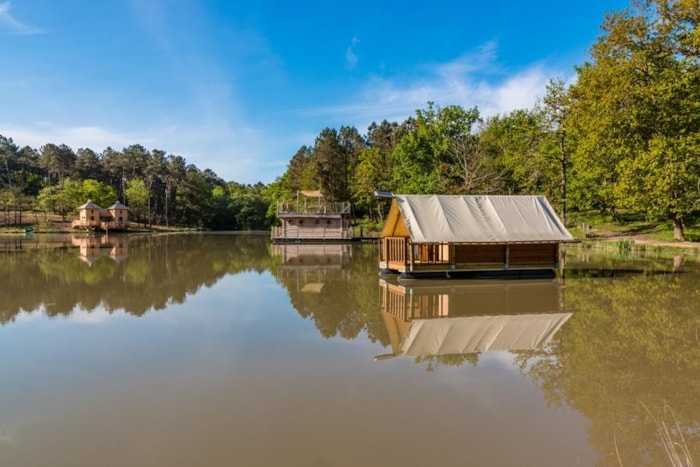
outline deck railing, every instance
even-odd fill
[[[350,214],[351,210],[350,202],[317,202],[309,201],[300,203],[292,202],[285,202],[277,203],[277,214]]]
[[[404,237],[385,237],[380,243],[380,260],[395,263],[407,264],[407,251],[406,247],[407,239]]]
[[[413,262],[417,264],[421,263],[428,264],[445,264],[450,262],[449,245],[442,243],[436,243],[432,244],[412,244],[413,252]]]
[[[287,240],[291,241],[302,240],[349,240],[354,238],[354,232],[352,227],[344,228],[324,228],[302,229],[285,230],[285,226],[272,226],[271,231],[271,238],[274,240]]]

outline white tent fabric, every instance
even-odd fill
[[[417,356],[472,353],[490,351],[532,350],[543,348],[572,314],[568,313],[553,313],[551,314],[529,314],[426,319],[418,319],[412,320],[408,329],[403,337],[395,356]]]
[[[574,240],[544,196],[436,195],[394,195],[402,217],[413,242],[420,243],[440,242],[449,243],[494,243],[517,242],[564,242]]]

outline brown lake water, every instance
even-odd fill
[[[644,258],[571,246],[564,254],[565,271],[555,280],[398,282],[377,277],[377,245],[273,246],[265,236],[206,234],[146,236],[0,238],[0,467],[149,466],[467,466],[670,465],[668,446],[700,463],[700,266],[697,251],[668,257],[648,251]]]

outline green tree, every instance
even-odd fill
[[[152,149],[147,162],[145,179],[146,185],[149,191],[148,206],[147,210],[149,217],[148,222],[150,226],[153,220],[152,214],[156,219],[160,219],[160,215],[162,211],[161,207],[165,206],[165,183],[164,183],[166,171],[166,154],[164,150]]]
[[[38,151],[28,146],[25,146],[17,151],[18,164],[18,168],[14,176],[17,182],[25,194],[34,198],[38,194],[43,184],[43,177],[39,162],[39,155]]]
[[[42,147],[40,153],[40,161],[41,167],[45,170],[50,183],[60,182],[71,173],[75,162],[76,156],[72,149],[64,144],[58,146],[50,142]]]
[[[368,128],[366,140],[366,146],[359,154],[352,185],[353,197],[356,203],[356,213],[368,215],[375,220],[383,219],[385,203],[373,196],[375,191],[393,191],[392,175],[394,167],[394,160],[392,154],[398,143],[403,132],[403,128],[394,122],[390,123],[384,119],[380,124],[372,123]]]
[[[290,193],[294,193],[299,190],[305,190],[318,189],[315,162],[312,149],[306,146],[302,146],[295,154],[290,161],[287,167],[286,174],[286,182],[287,188]]]
[[[18,149],[11,138],[0,135],[0,188],[9,188],[14,185],[13,181],[14,177],[13,175],[18,156]]]
[[[117,201],[117,197],[116,190],[112,187],[104,183],[91,179],[86,179],[82,181],[80,191],[80,201],[84,202],[90,200],[102,207],[107,207]]]
[[[177,198],[177,191],[176,187],[181,185],[185,181],[187,168],[185,159],[181,156],[175,155],[169,155],[166,159],[164,169],[163,179],[164,183],[164,217],[166,225],[170,226],[170,215],[172,200]]]
[[[470,135],[473,125],[480,119],[477,108],[466,110],[459,106],[449,106],[441,109],[429,101],[427,110],[416,110],[415,127],[402,137],[393,153],[395,164],[392,180],[396,190],[403,193],[423,194],[438,193],[447,193],[453,191],[456,183],[453,157],[450,148],[453,141],[466,138]]]
[[[545,132],[543,136],[546,154],[553,160],[558,168],[558,183],[559,187],[558,194],[558,203],[560,207],[560,217],[563,223],[567,223],[567,195],[569,168],[571,163],[570,137],[567,130],[570,102],[570,96],[564,81],[560,79],[551,79],[546,87],[546,94],[538,106],[545,124]]]
[[[316,165],[316,173],[321,191],[333,200],[344,201],[351,200],[351,178],[361,150],[363,146],[362,138],[354,127],[341,127],[340,133],[334,129],[325,128],[317,138],[313,150],[313,159]]]
[[[484,150],[479,135],[472,135],[453,141],[450,146],[449,155],[453,162],[446,166],[451,173],[450,178],[453,182],[450,192],[457,194],[479,194],[498,193],[502,188],[504,179],[502,170]]]
[[[149,195],[149,191],[144,180],[136,178],[127,182],[126,191],[126,199],[130,208],[134,214],[137,221],[139,220],[145,224],[147,217],[143,214],[147,214]]]
[[[52,212],[60,214],[65,222],[67,213],[74,212],[77,207],[86,201],[83,198],[82,183],[65,177],[60,184],[47,186],[41,190],[38,197],[39,207],[46,212]]]
[[[72,177],[78,180],[91,179],[102,181],[103,179],[101,162],[97,154],[91,148],[79,148],[76,154],[76,158],[72,173]]]
[[[552,168],[548,166],[541,156],[540,147],[541,136],[543,132],[543,123],[539,114],[533,111],[519,109],[504,115],[495,116],[487,119],[481,127],[479,133],[479,140],[480,148],[487,160],[491,162],[503,178],[501,192],[509,194],[537,194],[546,192],[545,188],[553,175]]]
[[[179,224],[183,225],[203,227],[209,224],[211,211],[209,210],[212,194],[212,188],[207,182],[201,171],[191,164],[186,167],[185,179],[177,188],[175,204]]]
[[[652,218],[672,221],[675,239],[683,240],[685,218],[700,207],[700,197],[697,188],[700,177],[700,52],[698,32],[700,21],[700,6],[697,2],[677,0],[639,0],[630,9],[609,14],[603,23],[601,36],[591,50],[592,61],[578,68],[578,79],[572,90],[572,120],[578,143],[575,158],[578,173],[589,180],[587,185],[602,202],[646,214]]]
[[[236,225],[238,229],[251,230],[266,228],[266,216],[268,205],[259,194],[249,193],[248,194],[238,195],[232,199],[232,207],[235,214]]]

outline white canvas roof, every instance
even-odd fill
[[[560,328],[570,317],[572,313],[554,313],[550,314],[529,314],[426,319],[413,319],[394,354],[396,356],[415,356],[475,353],[489,351],[535,350],[543,348]]]
[[[564,242],[574,240],[544,196],[502,196],[480,195],[395,195],[394,200],[413,242],[422,243],[438,242],[453,243],[495,243],[518,242]]]

